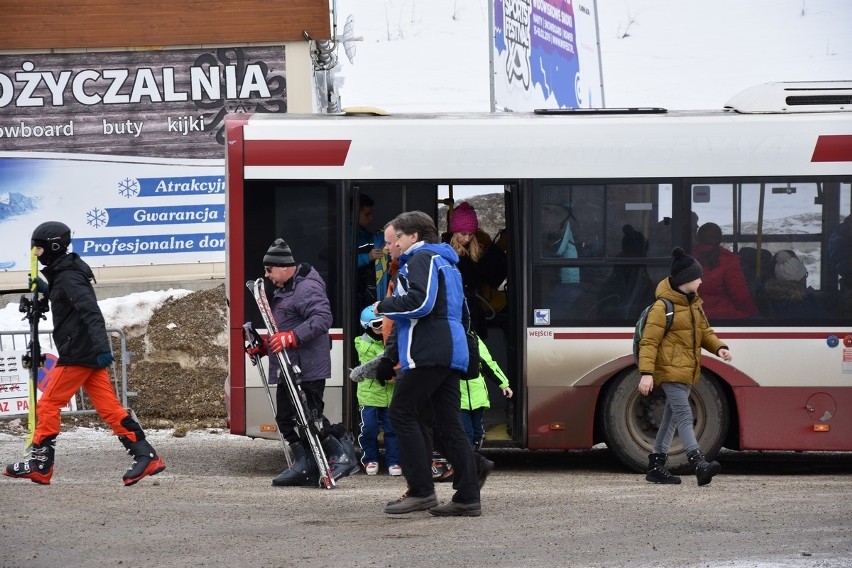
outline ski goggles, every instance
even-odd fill
[[[382,319],[377,319],[369,322],[369,327],[376,331],[380,330],[382,329],[383,321]]]

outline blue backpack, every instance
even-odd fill
[[[642,339],[648,315],[651,309],[659,299],[664,303],[666,316],[665,329],[664,333],[668,332],[673,322],[674,308],[673,304],[668,298],[658,298],[645,308],[641,313],[636,323],[633,338],[633,348],[634,362],[638,367],[639,361],[639,345]]]

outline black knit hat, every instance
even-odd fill
[[[700,263],[693,257],[689,255],[680,247],[674,247],[672,251],[672,259],[670,274],[670,278],[672,286],[677,287],[692,281],[703,277],[703,269]]]
[[[287,267],[296,265],[293,255],[289,246],[283,239],[279,238],[274,241],[263,258],[263,264],[266,266],[272,266]]]

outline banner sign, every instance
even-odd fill
[[[492,9],[494,27],[492,49],[494,95],[493,108],[498,111],[529,111],[542,108],[591,108],[603,106],[603,96],[595,0],[493,0]]]
[[[29,409],[29,395],[30,383],[29,370],[24,368],[21,363],[21,357],[28,352],[20,350],[12,350],[8,351],[0,351],[0,417],[21,414],[27,414]],[[45,365],[39,369],[37,392],[37,401],[40,397],[51,379],[51,372],[57,360],[57,356],[52,349],[42,351],[45,356]],[[66,405],[62,407],[60,411],[77,411],[77,395],[75,394]]]
[[[0,252],[0,270],[26,270],[32,230],[43,221],[60,220],[72,228],[72,248],[92,266],[224,262],[224,115],[231,113],[286,113],[284,46],[259,47],[39,54],[0,55],[0,239],[5,244]]]

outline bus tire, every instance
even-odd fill
[[[653,450],[653,445],[664,408],[665,398],[661,388],[655,388],[650,396],[644,397],[639,394],[637,387],[640,377],[636,368],[611,380],[606,391],[602,407],[602,424],[604,439],[608,447],[623,464],[634,471],[643,472],[647,470],[648,456]],[[700,379],[690,392],[690,403],[693,413],[695,435],[704,454],[713,457],[721,448],[727,434],[729,415],[727,399],[716,377],[702,370]],[[688,470],[688,460],[677,433],[669,450],[669,468],[674,471]]]

